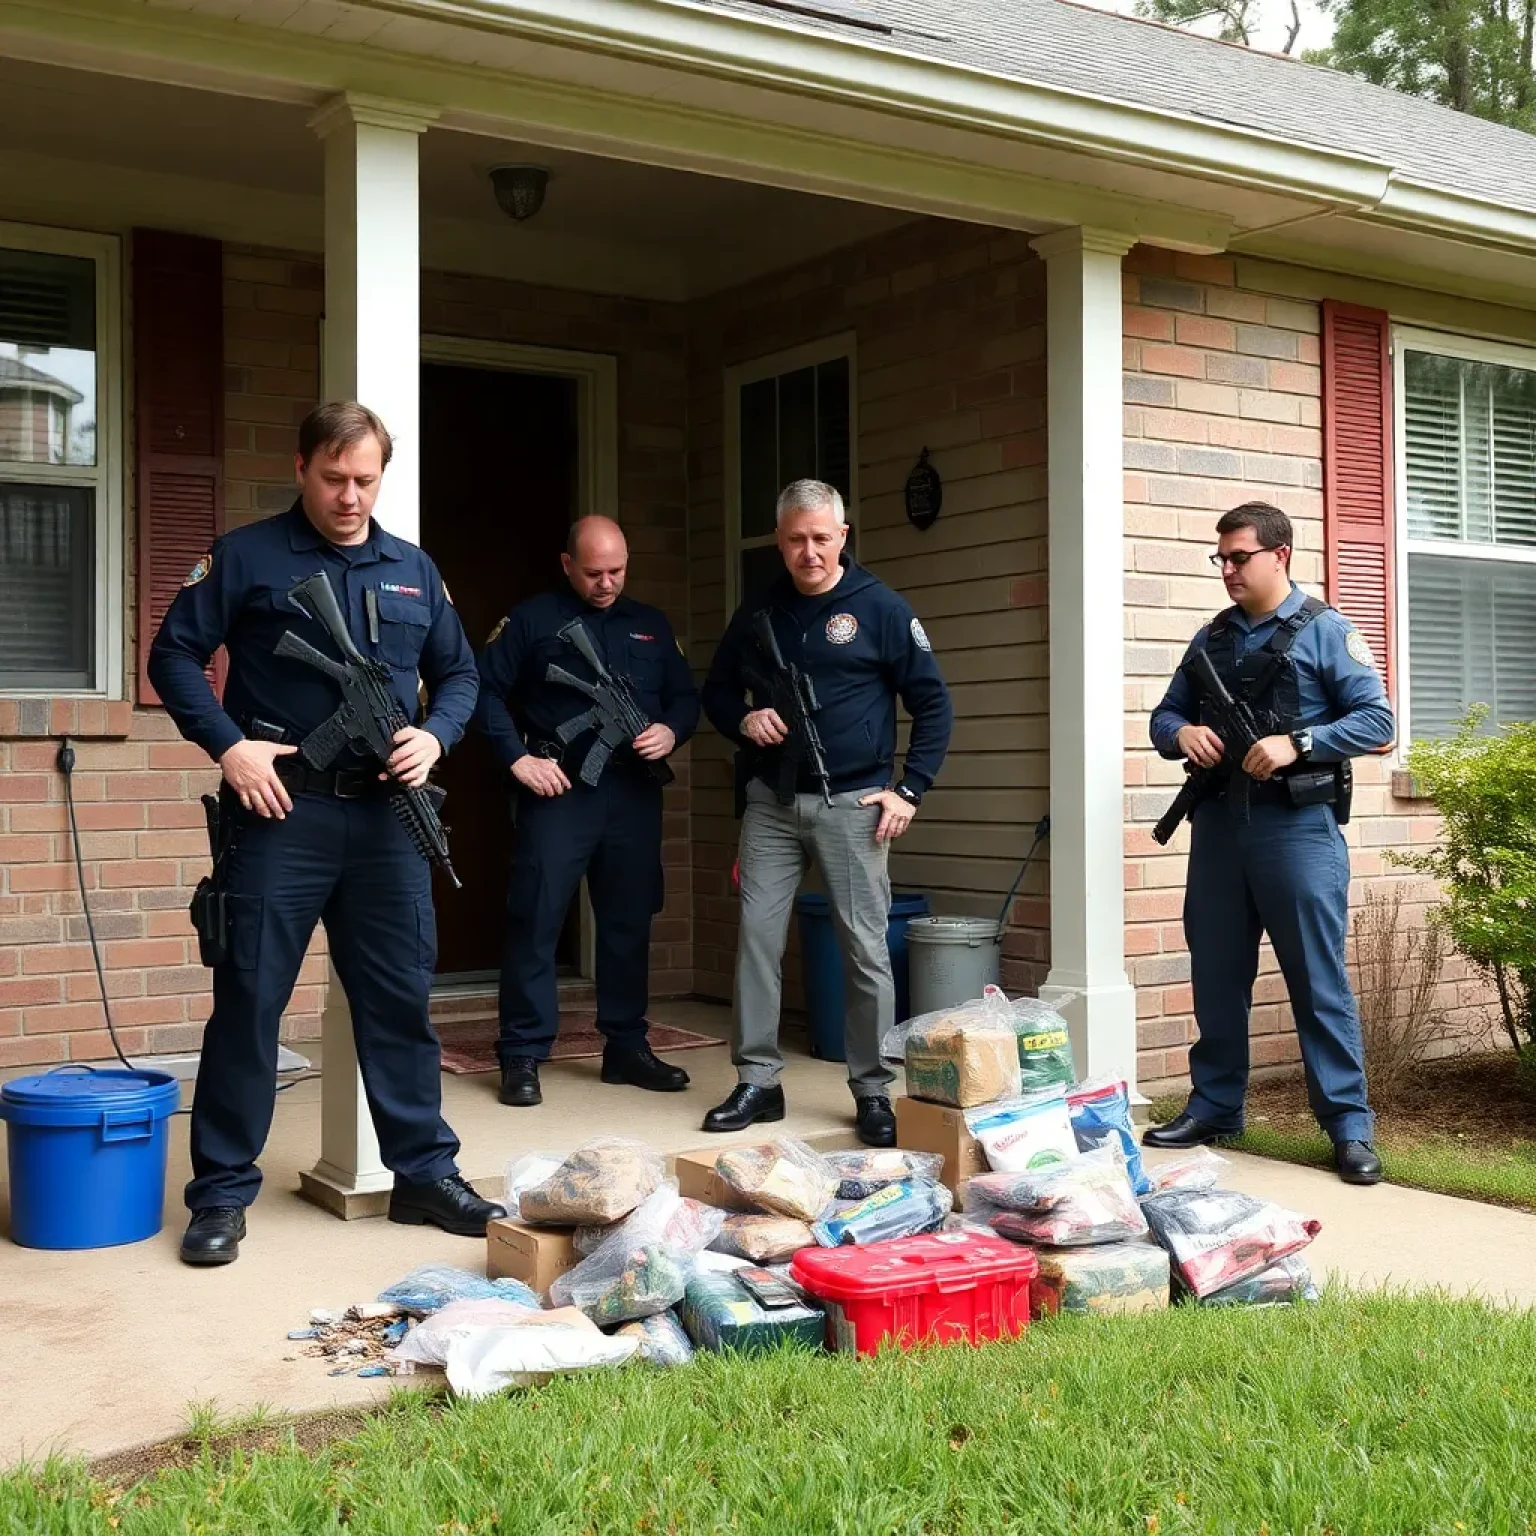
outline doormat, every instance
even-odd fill
[[[496,1049],[498,1026],[496,1019],[480,1018],[460,1021],[445,1021],[436,1028],[442,1044],[442,1070],[458,1075],[499,1071]],[[605,1038],[597,1031],[594,1012],[560,1012],[559,1029],[549,1059],[562,1060],[601,1057]],[[726,1045],[726,1041],[679,1028],[652,1023],[648,1033],[648,1043],[657,1053]]]

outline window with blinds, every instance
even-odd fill
[[[97,436],[98,330],[96,262],[90,258],[0,245],[0,688],[77,690],[96,687],[99,460]]]
[[[1448,735],[1470,705],[1487,704],[1490,726],[1536,718],[1536,371],[1483,357],[1460,356],[1408,347],[1403,350],[1403,446],[1406,499],[1409,700],[1411,733],[1417,738]]]
[[[780,490],[795,479],[816,478],[835,486],[842,494],[851,525],[854,513],[852,360],[850,339],[836,339],[727,371],[733,474],[729,548],[731,599],[739,603],[759,596],[783,570],[775,539],[775,507]],[[850,526],[849,550],[852,554],[853,530]]]

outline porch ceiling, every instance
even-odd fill
[[[850,201],[434,127],[421,140],[421,181],[424,261],[429,265],[657,299],[683,300],[719,290],[909,221],[909,214]],[[0,58],[0,217],[110,227],[155,222],[232,241],[317,250],[323,245],[323,157],[302,106]],[[544,165],[552,173],[545,207],[533,221],[517,226],[497,209],[487,176],[492,166],[523,162]]]

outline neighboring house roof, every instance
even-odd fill
[[[749,15],[1050,87],[1256,131],[1281,139],[1379,158],[1409,177],[1508,207],[1536,210],[1536,135],[1484,121],[1331,69],[1060,0],[695,0],[711,8]],[[891,30],[816,14],[823,9],[883,24]]]
[[[18,359],[0,356],[0,391],[44,393],[64,398],[69,404],[79,403],[84,398],[82,394],[63,381]]]

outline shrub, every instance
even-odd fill
[[[1536,722],[1513,723],[1488,734],[1481,731],[1488,711],[1474,706],[1451,738],[1415,743],[1409,754],[1408,768],[1435,802],[1443,821],[1442,838],[1437,848],[1420,854],[1395,856],[1398,863],[1435,877],[1446,897],[1436,912],[1457,950],[1490,978],[1496,991],[1503,1025],[1522,1062],[1536,1081]]]
[[[1445,930],[1439,925],[1419,926],[1403,922],[1404,889],[1399,883],[1389,891],[1371,888],[1353,918],[1352,927],[1356,992],[1371,1094],[1378,1103],[1390,1101],[1433,1047],[1450,1036],[1446,1020],[1433,1004],[1446,957]]]

